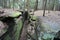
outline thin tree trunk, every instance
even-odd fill
[[[36,0],[35,9],[36,11],[38,8],[38,0]]]
[[[42,9],[44,9],[44,0],[42,0]]]
[[[53,10],[55,11],[55,1],[57,0],[54,0],[54,6]]]
[[[7,0],[3,0],[3,7],[6,8],[7,8]]]
[[[29,5],[29,0],[27,0],[26,7],[29,13],[29,7],[30,3]]]
[[[55,10],[55,0],[53,0],[53,5],[52,10]]]
[[[4,1],[6,0],[3,0],[3,9],[4,7]]]
[[[50,0],[49,1],[48,6],[49,4],[48,13],[50,13]]]
[[[10,2],[10,0],[9,1],[9,9],[11,7]]]
[[[13,0],[13,9],[14,11],[14,6],[15,0]]]
[[[3,8],[3,0],[1,0],[2,6]]]
[[[48,0],[44,0],[44,7],[43,16],[45,16],[46,5],[47,1]]]

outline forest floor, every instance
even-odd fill
[[[49,13],[46,9],[45,17],[43,17],[43,10],[38,10],[34,12],[34,16],[37,16],[39,19],[44,28],[43,30],[46,31],[54,32],[58,32],[60,29],[60,11],[49,11]],[[11,11],[13,10],[9,11],[9,12],[13,12]],[[7,9],[7,11],[8,11],[8,10]]]
[[[46,9],[45,16],[44,18],[43,15],[43,10],[38,10],[34,12],[34,15],[39,17],[40,21],[41,19],[42,26],[43,24],[45,28],[46,25],[46,29],[44,30],[48,29],[47,30],[51,28],[53,30],[49,30],[52,31],[56,32],[60,30],[60,11],[49,11],[49,13]],[[49,27],[47,27],[48,24]]]
[[[50,20],[58,22],[60,25],[60,11],[50,11],[49,14],[47,10],[45,13],[45,17],[48,17],[49,19]],[[35,11],[34,14],[36,16],[43,16],[43,11],[41,10],[37,10],[39,11]]]

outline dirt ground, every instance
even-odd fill
[[[41,22],[44,27],[44,28],[47,28],[45,30],[47,29],[48,30],[51,29],[50,31],[53,31],[54,30],[56,32],[60,30],[60,11],[49,11],[49,12],[46,10],[46,12],[45,12],[45,17],[43,17],[43,10],[38,10],[38,11],[36,11],[34,13],[35,16],[38,16],[40,20],[43,20]],[[48,26],[45,26],[48,25]],[[48,27],[49,26],[49,27]]]
[[[49,19],[50,20],[60,23],[60,11],[49,11],[49,14],[48,11],[45,12],[45,17],[48,17]],[[36,16],[43,16],[43,10],[37,10],[39,11],[35,11],[34,14]]]

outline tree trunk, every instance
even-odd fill
[[[42,9],[44,9],[44,0],[42,0]]]
[[[50,0],[49,1],[48,5],[49,5],[48,9],[48,13],[50,13]]]
[[[13,0],[13,9],[14,11],[14,6],[15,0]]]
[[[29,5],[29,0],[27,0],[26,7],[29,13],[29,7],[30,3]]]
[[[3,0],[3,8],[7,8],[7,0]]]
[[[36,11],[38,8],[38,0],[36,0],[35,9]]]
[[[53,5],[52,10],[55,10],[55,0],[53,0]]]
[[[44,0],[44,7],[43,16],[45,16],[45,12],[47,0]]]
[[[11,7],[10,2],[10,0],[9,1],[9,9]]]
[[[4,0],[2,0],[2,6],[4,9]]]
[[[55,1],[57,0],[54,0],[54,6],[53,10],[55,11]]]

